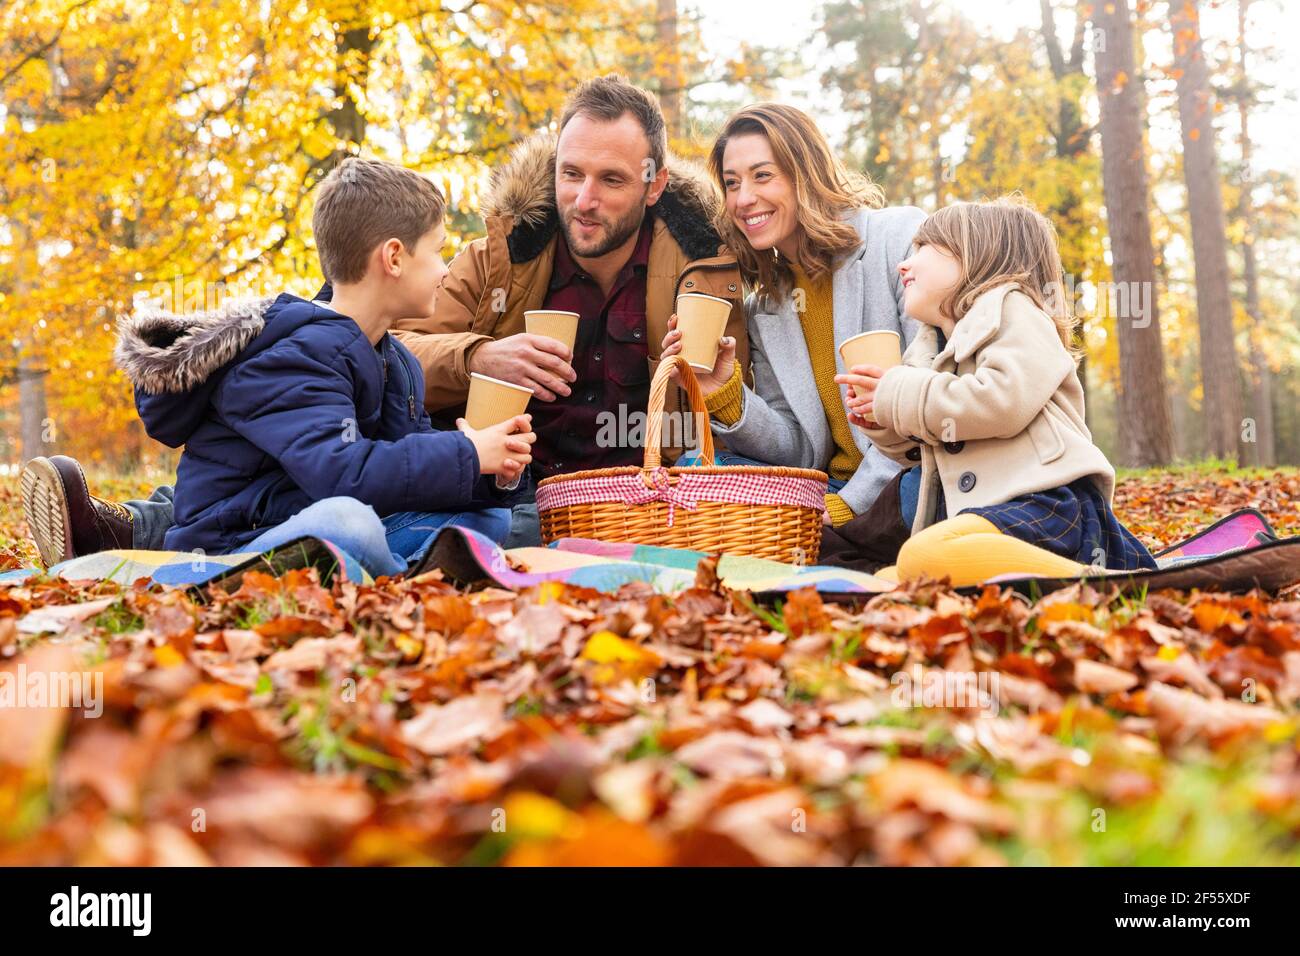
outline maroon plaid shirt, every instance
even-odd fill
[[[596,282],[571,257],[562,233],[558,236],[551,280],[542,308],[575,312],[580,314],[572,364],[577,377],[568,396],[549,403],[534,398],[528,406],[539,441],[534,447],[534,473],[537,479],[588,469],[641,464],[643,447],[628,447],[627,422],[634,413],[647,411],[649,384],[646,302],[646,276],[653,226],[653,219],[647,215],[630,259],[618,275],[607,297]],[[605,438],[614,438],[611,447],[600,447],[597,436],[603,428]]]

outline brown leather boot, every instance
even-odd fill
[[[24,506],[28,527],[42,559],[48,566],[83,555],[116,548],[130,549],[133,545],[132,515],[123,505],[95,498],[89,494],[84,474],[77,460],[64,456],[33,458],[24,468],[21,479]]]

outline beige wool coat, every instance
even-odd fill
[[[922,465],[920,496],[912,534],[934,523],[941,488],[949,517],[967,508],[1001,504],[1018,496],[1064,486],[1081,477],[1092,477],[1108,502],[1113,498],[1115,472],[1085,425],[1083,389],[1073,359],[1062,344],[1053,320],[1012,282],[983,293],[956,326],[942,351],[938,349],[938,329],[925,325],[904,354],[902,365],[887,370],[876,391],[873,417],[881,427],[866,432],[882,453],[905,467]]]

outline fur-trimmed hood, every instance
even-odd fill
[[[209,397],[227,368],[273,344],[315,316],[319,309],[283,309],[289,303],[309,304],[295,296],[284,294],[277,297],[236,298],[209,310],[180,313],[148,307],[120,318],[114,360],[135,388],[138,409],[149,435],[174,447],[183,445],[205,415]]]
[[[114,355],[115,361],[136,388],[151,394],[188,392],[207,380],[213,372],[234,358],[265,326],[265,314],[275,297],[234,299],[213,309],[186,315],[158,309],[143,309],[118,321],[118,340]]]
[[[531,261],[547,246],[560,226],[554,190],[556,137],[548,133],[537,133],[523,140],[513,148],[507,161],[495,169],[480,208],[485,218],[504,217],[514,223],[507,241],[513,263]],[[662,220],[684,253],[691,259],[708,258],[717,255],[721,241],[711,223],[720,202],[707,175],[698,165],[670,154],[668,158],[669,182],[659,201],[650,210]]]
[[[356,499],[383,515],[422,510],[469,510],[507,502],[490,479],[483,483],[473,443],[461,432],[435,433],[424,409],[423,373],[414,355],[389,334],[373,344],[354,320],[321,304],[285,292],[273,299],[244,299],[188,315],[147,310],[122,320],[117,359],[136,385],[135,403],[149,436],[173,447],[185,445],[177,469],[173,520],[163,545],[171,550],[229,554],[245,548],[264,532],[323,499]]]

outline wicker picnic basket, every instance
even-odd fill
[[[768,558],[793,563],[814,563],[819,549],[828,477],[821,471],[800,468],[714,465],[713,437],[707,423],[702,430],[702,465],[689,467],[661,467],[662,413],[673,367],[678,368],[693,413],[707,420],[704,397],[689,363],[680,355],[661,362],[650,388],[643,467],[628,466],[585,471],[551,477],[538,483],[537,498],[542,538],[547,543],[563,538],[584,538]]]

